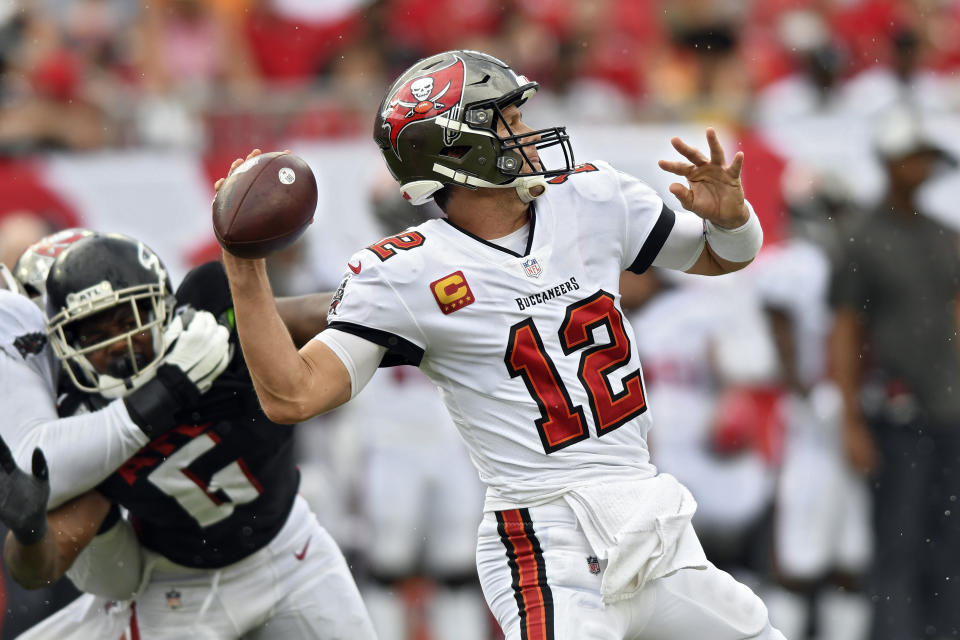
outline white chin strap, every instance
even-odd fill
[[[513,182],[518,195],[523,203],[527,203],[531,202],[545,193],[548,184],[544,176],[532,176],[519,178]]]
[[[499,189],[514,188],[522,202],[527,203],[544,194],[548,185],[547,180],[542,175],[522,176],[517,178],[506,184],[494,184],[471,175],[457,171],[436,163],[433,168],[436,172],[447,176],[452,179],[454,184],[475,188],[488,188]],[[423,204],[430,200],[435,192],[444,186],[440,181],[415,181],[401,185],[401,194],[412,204],[416,205]]]

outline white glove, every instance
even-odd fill
[[[217,377],[227,368],[232,356],[232,350],[229,341],[229,330],[218,323],[216,319],[210,312],[189,310],[174,319],[164,334],[165,355],[162,362],[179,367],[196,386],[201,393],[208,391]]]

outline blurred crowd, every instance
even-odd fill
[[[293,140],[366,140],[387,82],[416,59],[447,48],[472,48],[498,55],[544,88],[528,108],[548,124],[701,123],[727,128],[747,154],[746,189],[767,230],[767,247],[754,266],[718,282],[660,273],[624,280],[622,292],[639,347],[656,427],[650,435],[654,462],[689,486],[699,503],[697,529],[712,560],[752,584],[770,605],[772,621],[792,640],[905,640],[953,637],[960,567],[951,507],[960,492],[960,406],[951,391],[960,383],[960,357],[955,342],[960,275],[955,217],[938,215],[934,185],[947,184],[939,199],[953,204],[960,192],[942,177],[955,174],[960,127],[960,0],[151,0],[0,0],[0,184],[22,184],[20,169],[36,152],[150,148],[191,150],[208,156]],[[387,374],[371,389],[302,440],[304,491],[351,559],[383,638],[437,640],[492,637],[472,570],[471,518],[480,502],[479,485],[454,470],[470,469],[448,423],[423,394],[416,372]],[[9,265],[32,240],[74,221],[17,214],[0,204],[0,260]],[[414,212],[380,176],[366,194],[370,227],[383,236],[437,211]],[[311,254],[299,244],[273,260],[278,293],[296,294],[337,285],[303,266]],[[377,415],[413,397],[419,410],[416,422]],[[22,616],[51,609],[10,598],[6,609]]]
[[[46,149],[88,150],[107,146],[244,146],[252,140],[365,133],[385,84],[416,59],[447,48],[475,48],[502,57],[540,83],[575,115],[623,120],[700,118],[748,123],[757,117],[758,99],[790,74],[807,73],[818,90],[810,96],[788,96],[825,104],[831,100],[831,89],[879,66],[891,69],[902,83],[943,81],[944,99],[956,106],[960,89],[951,74],[960,66],[960,4],[952,0],[762,0],[478,0],[467,3],[445,0],[159,0],[145,4],[120,0],[5,0],[0,3],[0,152],[8,155]],[[782,116],[799,106],[777,101]]]

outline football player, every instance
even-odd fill
[[[871,603],[862,590],[873,556],[873,534],[871,530],[871,498],[868,484],[845,457],[843,441],[843,398],[828,376],[827,348],[831,317],[828,300],[831,263],[827,249],[837,242],[832,235],[845,239],[853,236],[837,232],[848,224],[850,205],[840,199],[828,209],[828,193],[803,193],[802,208],[790,201],[790,237],[763,254],[751,271],[754,284],[768,316],[779,355],[785,396],[780,407],[786,427],[774,522],[773,554],[780,586],[765,596],[774,619],[791,639],[800,640],[808,636],[808,627],[815,627],[820,637],[860,640],[870,636]]]
[[[728,165],[716,133],[708,128],[709,157],[675,137],[672,144],[687,161],[660,161],[661,168],[686,178],[689,186],[674,183],[670,189],[689,212],[673,212],[650,187],[600,161],[575,166],[569,139],[563,126],[534,130],[524,123],[521,108],[539,87],[499,60],[478,52],[453,50],[413,64],[389,89],[376,115],[375,138],[404,198],[416,204],[435,199],[446,216],[390,236],[353,255],[330,309],[328,327],[298,352],[275,312],[264,261],[223,256],[232,287],[242,347],[264,410],[276,422],[295,422],[331,409],[355,396],[380,365],[417,364],[437,386],[488,491],[478,536],[477,563],[485,598],[508,639],[640,638],[782,639],[756,594],[707,561],[690,522],[696,505],[686,488],[651,465],[645,438],[653,423],[631,330],[618,304],[621,271],[643,272],[651,264],[710,276],[744,268],[759,252],[763,234],[740,186],[741,152]],[[553,170],[544,165],[551,150],[565,162]],[[417,407],[392,406],[384,411],[415,412]]]
[[[12,455],[5,442],[0,446],[1,492],[0,517],[18,539],[29,542],[43,536],[45,527],[43,514],[49,501],[38,498],[48,495],[51,510],[93,487],[149,441],[151,434],[160,434],[128,410],[128,403],[137,403],[142,391],[110,403],[100,411],[59,420],[56,408],[56,382],[59,366],[48,345],[45,319],[38,305],[42,305],[45,278],[55,257],[70,244],[95,233],[85,229],[69,229],[49,235],[27,249],[17,261],[12,273],[2,268],[4,287],[0,287],[0,387],[5,418],[0,433],[13,450]],[[101,596],[104,601],[130,596],[140,583],[140,550],[129,523],[118,519],[98,531],[66,530],[56,520],[51,528],[67,541],[72,535],[98,533],[72,566],[69,577],[80,589]],[[211,380],[227,365],[228,335],[202,331],[201,322],[189,331],[198,359],[210,358],[216,365],[206,373]],[[110,637],[124,622],[117,616],[97,615],[81,628],[71,624],[55,630],[58,636],[68,631],[84,632],[89,637]],[[19,493],[15,485],[34,482],[19,473],[14,458],[25,468],[35,467],[40,474],[47,464],[39,450],[43,448],[53,471],[44,481],[44,492]],[[73,512],[84,505],[77,504],[63,508]],[[31,582],[30,588],[43,585]]]
[[[69,229],[48,236],[26,250],[12,270],[19,289],[30,298],[11,292],[0,293],[0,377],[2,381],[4,412],[10,418],[3,423],[2,434],[21,467],[29,468],[33,451],[38,447],[42,449],[54,468],[50,478],[50,507],[53,508],[95,486],[152,438],[162,434],[158,426],[146,422],[138,412],[129,408],[143,403],[146,394],[135,391],[123,399],[115,399],[95,416],[82,416],[59,421],[56,410],[56,380],[59,366],[48,344],[45,318],[37,304],[43,305],[44,283],[52,263],[58,254],[78,240],[95,235],[87,229]],[[208,384],[227,363],[228,347],[226,334],[210,332],[196,337],[195,343],[204,346],[197,361],[208,358],[215,364],[195,381],[202,385]],[[204,324],[199,322],[192,332],[197,332]]]
[[[269,426],[259,409],[239,350],[231,350],[224,373],[203,387],[189,381],[190,360],[203,351],[196,343],[177,348],[195,322],[225,329],[218,320],[231,324],[230,293],[221,267],[214,262],[190,272],[177,293],[178,314],[174,315],[170,284],[160,259],[142,243],[114,233],[80,239],[59,253],[46,280],[49,337],[71,386],[60,404],[60,413],[84,413],[107,403],[106,395],[151,395],[129,410],[163,432],[88,492],[48,514],[46,532],[35,517],[19,533],[8,537],[5,554],[11,572],[26,584],[43,584],[59,579],[94,532],[118,518],[117,505],[127,508],[143,549],[143,571],[132,624],[146,637],[373,637],[370,622],[342,555],[297,493],[298,475],[291,461],[292,429]],[[33,637],[49,637],[50,629],[88,615],[92,602],[82,599],[33,630]],[[24,484],[23,474],[12,473],[5,485]],[[31,482],[43,486],[43,472],[38,467]],[[158,360],[157,352],[172,344],[170,352]],[[64,540],[61,532],[71,532],[77,540]]]

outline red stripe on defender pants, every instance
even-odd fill
[[[521,640],[554,640],[554,622],[552,594],[547,581],[542,549],[534,531],[530,515],[527,508],[497,512],[498,529],[512,575],[512,585],[518,606],[521,625]]]
[[[131,603],[130,630],[130,640],[141,640],[137,621],[136,610],[136,602]]]

